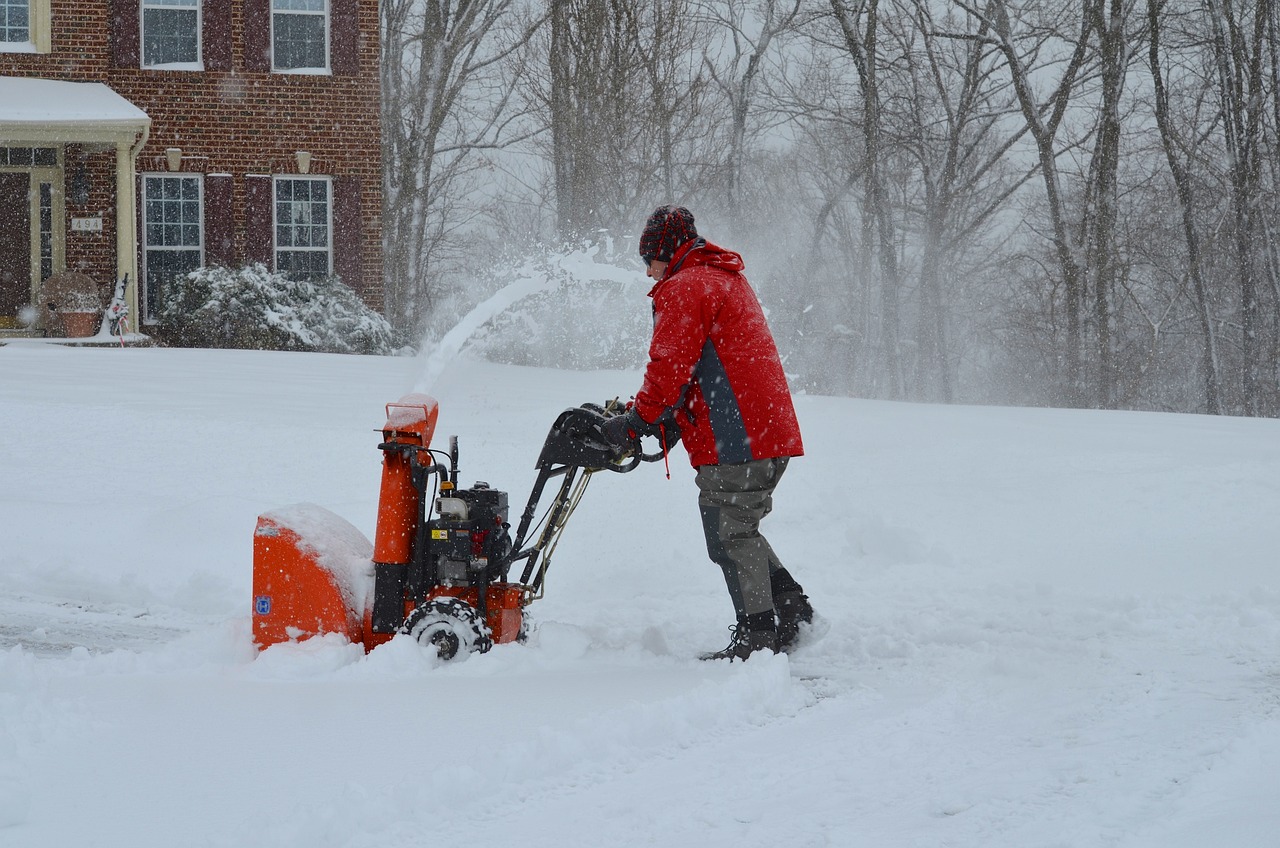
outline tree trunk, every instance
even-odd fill
[[[1101,112],[1092,169],[1094,176],[1092,225],[1085,235],[1089,239],[1095,285],[1093,317],[1096,336],[1097,378],[1095,400],[1101,408],[1113,408],[1115,379],[1111,333],[1111,297],[1115,287],[1117,260],[1114,234],[1117,223],[1117,182],[1121,128],[1119,111],[1128,61],[1123,0],[1096,0],[1091,9],[1094,30],[1098,33],[1102,83]]]
[[[1049,120],[1043,118],[1044,108],[1037,99],[1030,81],[1030,70],[1023,65],[1022,54],[1014,43],[1006,0],[992,0],[993,15],[991,26],[999,47],[1005,58],[1024,118],[1035,142],[1051,220],[1054,248],[1063,282],[1067,326],[1065,348],[1063,354],[1066,376],[1065,403],[1070,406],[1084,406],[1086,397],[1083,384],[1081,319],[1084,273],[1078,254],[1078,245],[1067,227],[1055,146],[1057,131],[1067,107],[1079,72],[1086,58],[1090,24],[1085,14],[1071,57],[1054,93],[1047,102],[1052,109]]]
[[[1201,365],[1206,413],[1221,414],[1220,383],[1216,332],[1204,277],[1199,236],[1194,221],[1194,191],[1188,170],[1177,153],[1180,145],[1175,138],[1169,114],[1168,96],[1161,68],[1160,41],[1162,0],[1148,0],[1149,48],[1150,63],[1155,95],[1155,112],[1164,151],[1175,185],[1179,201],[1183,230],[1188,252],[1188,270],[1192,284],[1196,313],[1203,339]]]
[[[1260,348],[1258,334],[1260,311],[1252,246],[1256,236],[1256,207],[1260,170],[1259,155],[1262,101],[1261,78],[1261,48],[1268,3],[1264,0],[1256,2],[1254,34],[1248,41],[1230,5],[1220,5],[1220,0],[1206,0],[1219,79],[1223,121],[1229,161],[1235,269],[1239,287],[1241,335],[1241,411],[1247,415],[1259,415],[1262,404],[1260,389]]]
[[[831,0],[831,6],[843,32],[845,46],[854,60],[862,88],[865,195],[862,233],[867,255],[875,254],[879,264],[882,311],[880,328],[887,396],[895,399],[903,396],[904,386],[900,334],[900,278],[893,218],[883,174],[881,142],[882,129],[876,60],[877,50],[879,0],[870,0],[855,14],[842,0]],[[856,20],[864,7],[866,14],[866,30],[859,35]]]

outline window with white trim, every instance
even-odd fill
[[[141,38],[143,67],[179,66],[187,68],[201,68],[200,38],[201,23],[200,16],[200,0],[141,0]]]
[[[330,275],[332,267],[332,222],[331,183],[328,177],[276,177],[274,183],[275,269],[295,279],[315,280]]]
[[[154,320],[163,306],[168,289],[176,279],[199,268],[203,263],[202,181],[199,175],[143,175],[143,199],[144,292],[142,309],[144,320]]]
[[[51,49],[50,27],[51,15],[51,0],[0,0],[0,53],[24,52],[33,53],[49,53]]]
[[[31,41],[31,25],[29,0],[0,0],[0,43],[12,44],[27,43]]]
[[[328,0],[272,0],[272,13],[271,17],[273,69],[279,71],[300,71],[323,72],[329,69],[329,26]]]

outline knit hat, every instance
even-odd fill
[[[665,205],[659,207],[649,216],[639,241],[639,252],[642,259],[647,263],[654,261],[669,262],[679,246],[698,237],[692,213],[687,208],[673,205]]]

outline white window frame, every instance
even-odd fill
[[[142,257],[143,288],[141,292],[140,307],[143,313],[143,322],[148,324],[156,322],[156,316],[149,314],[147,304],[150,297],[151,281],[147,272],[148,265],[147,254],[151,251],[192,251],[192,246],[149,245],[149,239],[147,209],[148,194],[147,189],[149,179],[181,180],[194,179],[197,185],[199,251],[199,262],[197,267],[203,267],[205,263],[206,230],[205,225],[205,188],[202,174],[157,172],[145,172],[141,174],[140,199],[142,205],[140,242]]]
[[[332,33],[331,5],[330,0],[323,0],[324,6],[323,12],[292,10],[276,10],[276,0],[270,0],[270,33],[272,72],[307,75],[331,75]],[[279,67],[276,62],[275,33],[277,15],[322,16],[324,23],[324,54],[323,65],[317,66],[290,68]]]
[[[0,41],[0,53],[51,53],[51,0],[27,0],[28,18],[28,38],[22,41]]]
[[[203,70],[203,42],[202,38],[203,22],[203,0],[196,0],[190,5],[179,5],[151,0],[142,0],[139,4],[139,37],[138,46],[140,67],[151,70]],[[146,13],[147,9],[158,10],[177,10],[190,11],[193,7],[196,12],[195,35],[195,60],[190,62],[146,63]]]
[[[274,176],[271,197],[272,219],[272,263],[275,270],[280,271],[279,255],[281,251],[300,252],[325,252],[327,257],[326,275],[332,276],[334,264],[334,229],[333,225],[335,196],[332,177],[295,174]],[[327,244],[322,248],[312,246],[306,247],[286,246],[282,248],[278,243],[279,224],[278,217],[278,200],[279,184],[286,181],[301,182],[323,182],[327,184],[326,223]]]

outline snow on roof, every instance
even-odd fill
[[[103,83],[62,81],[36,78],[0,77],[0,125],[30,125],[70,127],[87,124],[142,128],[150,124],[150,118],[143,111]]]

